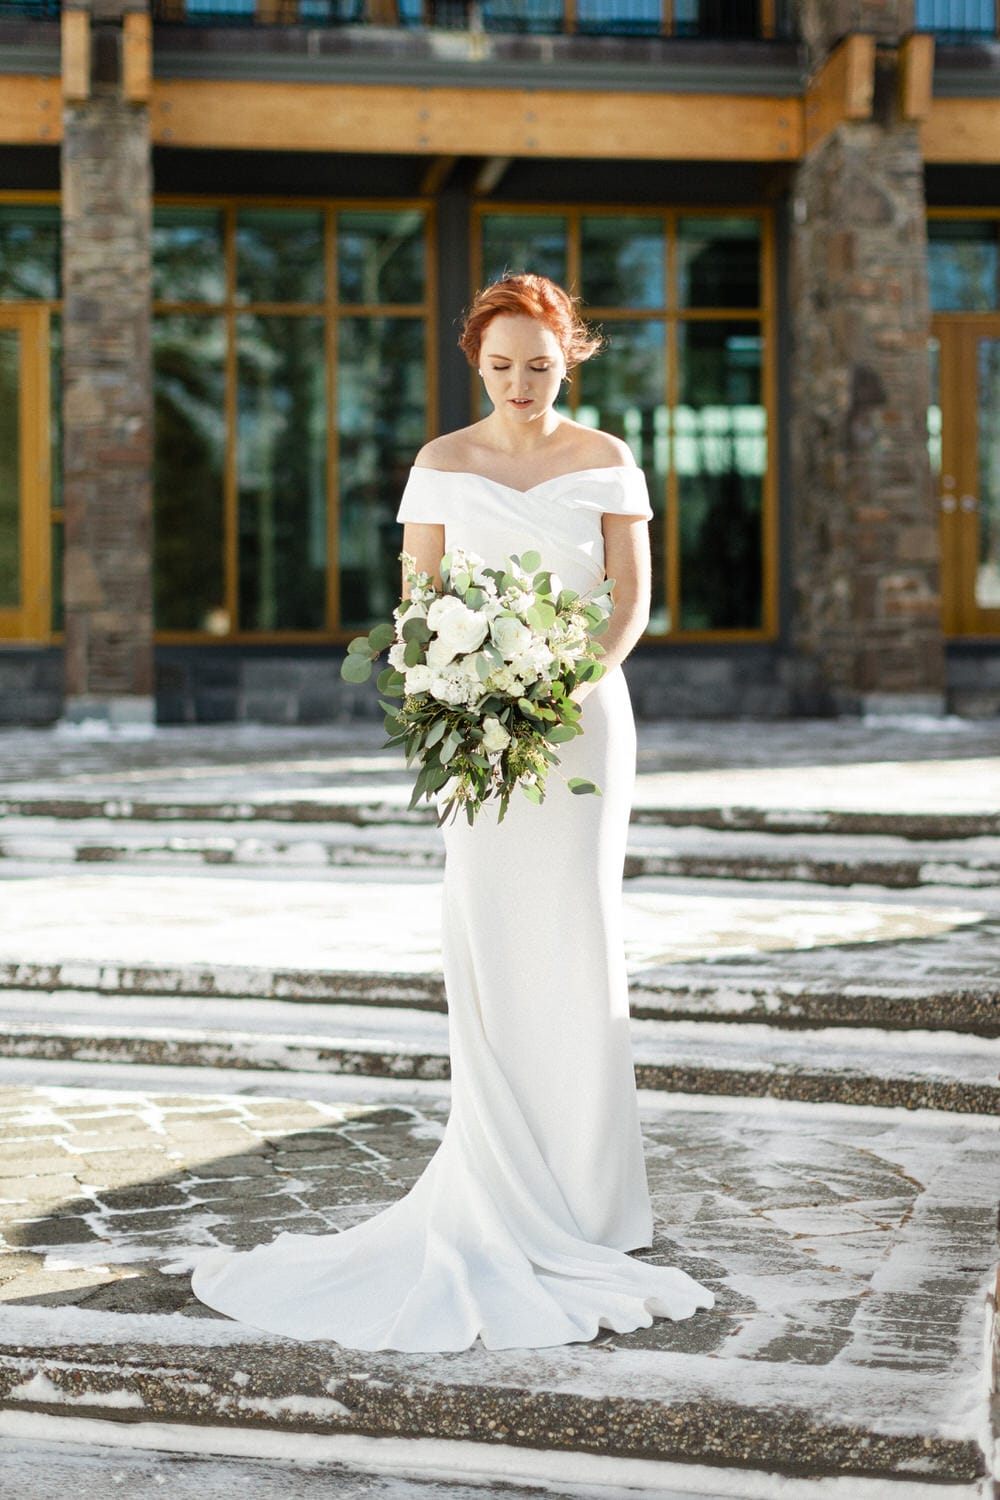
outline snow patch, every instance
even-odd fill
[[[67,1405],[107,1406],[117,1408],[141,1408],[146,1405],[138,1392],[122,1389],[74,1395],[60,1388],[43,1372],[39,1371],[31,1379],[12,1388],[8,1394],[8,1399]]]

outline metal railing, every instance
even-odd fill
[[[940,42],[972,42],[996,39],[998,34],[998,0],[916,0],[916,25],[919,30],[933,32]]]
[[[761,38],[788,38],[792,36],[791,0],[152,0],[154,20],[192,25],[249,25],[264,24],[329,26],[368,24],[461,31],[479,31],[503,33],[661,36],[744,39]]]

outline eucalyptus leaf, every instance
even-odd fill
[[[577,737],[579,731],[573,726],[566,724],[556,724],[550,729],[546,731],[546,738],[552,743],[564,743]]]
[[[405,642],[416,640],[425,644],[431,640],[431,631],[423,617],[414,616],[405,620],[400,631]]]
[[[404,651],[404,660],[407,667],[412,667],[422,662],[424,658],[424,647],[422,642],[418,639],[409,639],[406,643]]]
[[[527,611],[526,618],[529,624],[537,631],[543,634],[549,629],[556,619],[556,611],[550,603],[540,600]]]
[[[528,574],[532,574],[540,568],[541,564],[541,559],[540,554],[534,551],[528,551],[520,556],[519,562],[522,569]]]
[[[371,656],[371,649],[367,637],[357,637],[350,641],[347,648],[348,654]]]
[[[447,720],[443,718],[439,718],[430,728],[425,738],[424,743],[426,748],[431,748],[441,740],[447,729]]]
[[[392,624],[384,622],[375,626],[368,636],[368,644],[377,655],[391,646],[395,638],[395,630]]]
[[[570,791],[576,795],[583,795],[588,794],[601,795],[600,788],[593,782],[584,778],[577,777],[568,779],[567,785]]]
[[[372,673],[372,664],[371,659],[367,654],[363,656],[357,653],[347,655],[342,661],[340,671],[343,679],[352,683],[359,684],[369,680]]]

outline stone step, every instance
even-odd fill
[[[0,798],[0,820],[33,818],[153,823],[170,822],[346,824],[353,827],[434,825],[434,813],[425,806],[409,811],[410,780],[382,782],[374,796],[370,785],[338,785],[322,795],[292,792],[282,796],[254,790],[241,797],[167,795],[158,797],[68,791],[12,793]],[[787,806],[771,803],[689,802],[671,797],[669,788],[657,796],[639,784],[631,821],[641,826],[700,827],[722,831],[756,831],[786,834],[888,835],[912,840],[950,840],[1000,837],[1000,812],[942,808],[925,811],[896,807]]]
[[[827,1476],[816,1497],[987,1500],[991,1443],[983,1351],[995,1274],[995,1203],[999,1182],[996,1121],[773,1101],[644,1097],[642,1121],[656,1230],[645,1259],[682,1266],[715,1290],[712,1312],[558,1348],[430,1354],[371,1353],[277,1338],[216,1316],[192,1299],[187,1273],[207,1246],[265,1244],[279,1229],[330,1234],[372,1216],[415,1182],[441,1140],[447,1105],[360,1104],[349,1089],[338,1103],[336,1077],[318,1077],[319,1102],[267,1093],[179,1092],[174,1069],[158,1069],[142,1093],[125,1083],[0,1089],[0,1119],[19,1170],[0,1190],[0,1224],[9,1256],[0,1342],[0,1437],[10,1440],[66,1427],[75,1436],[180,1452],[210,1437],[216,1452],[334,1462],[352,1453],[430,1478],[457,1471],[497,1481],[535,1479],[555,1495],[564,1476],[606,1485],[607,1500],[643,1489],[664,1500],[685,1467],[702,1500],[795,1498],[803,1478]]]
[[[733,968],[713,979],[713,966],[675,966],[647,975],[633,974],[630,983],[630,1008],[634,1019],[766,1023],[773,1027],[873,1027],[879,1030],[947,1030],[990,1038],[1000,1036],[1000,982],[965,982],[962,986],[841,982],[833,975],[787,980],[778,975],[742,976]],[[213,964],[147,965],[108,961],[98,964],[73,960],[53,963],[0,962],[0,992],[28,995],[80,993],[132,1001],[137,997],[266,1001],[400,1008],[444,1012],[447,1004],[441,973],[344,970],[305,970]]]
[[[228,823],[10,817],[0,821],[0,859],[17,862],[135,865],[148,868],[221,867],[315,872],[339,868],[439,869],[444,863],[444,845],[436,827],[395,822],[364,827],[336,821],[327,824],[254,821],[250,829]],[[1000,885],[1000,839],[983,837],[932,841],[880,835],[766,833],[691,827],[668,828],[638,823],[631,830],[625,877],[657,876],[730,879],[755,882],[792,881],[837,886],[863,884],[898,890],[931,886],[991,889]]]
[[[303,1005],[260,1000],[184,1002],[164,996],[134,1000],[111,1015],[101,995],[8,995],[0,1024],[0,1057],[44,1060],[326,1073],[438,1082],[449,1077],[447,1017],[439,1013],[392,1007]],[[715,1021],[632,1020],[632,1034],[638,1086],[650,1090],[948,1110],[959,1113],[1000,1114],[1000,1041],[948,1032],[886,1032],[871,1028],[811,1028],[788,1032],[755,1022],[736,1026]]]

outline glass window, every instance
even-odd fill
[[[732,308],[757,307],[760,303],[760,223],[755,217],[684,217],[679,220],[677,232],[677,299],[680,306],[691,308]]]
[[[0,328],[0,607],[17,608],[21,603],[20,557],[21,553],[20,513],[21,509],[20,434],[20,337],[18,328]]]
[[[766,451],[766,415],[762,400],[762,339],[755,324],[712,320],[687,323],[678,326],[679,402],[674,412],[674,458],[679,488],[681,571],[681,627],[687,630],[758,628],[762,622],[762,551],[761,520]]]
[[[664,226],[661,218],[650,216],[595,216],[583,216],[581,223],[581,256],[583,295],[590,306],[613,307],[660,308],[664,303]]]
[[[0,300],[56,300],[60,295],[60,213],[57,205],[0,204]]]
[[[1000,338],[982,337],[977,339],[978,441],[979,500],[978,515],[978,549],[975,594],[976,605],[982,609],[1000,609]]]
[[[223,243],[223,216],[220,210],[211,208],[156,206],[153,215],[152,244],[153,270],[153,296],[156,301],[218,303],[225,299],[226,282]]]
[[[530,272],[547,276],[564,285],[567,280],[568,223],[564,216],[498,213],[486,215],[482,221],[482,284],[487,285],[508,273]]]
[[[943,40],[960,41],[995,36],[997,25],[996,0],[916,0],[915,26],[921,30],[934,30]]]
[[[997,225],[994,221],[929,219],[928,224],[928,269],[931,307],[935,311],[978,311],[995,309],[998,305],[998,252]]]
[[[653,552],[653,596],[650,632],[662,633],[670,629],[665,596],[663,501],[669,453],[663,438],[665,430],[665,326],[661,321],[613,321],[604,326],[608,344],[599,357],[582,365],[572,374],[579,402],[575,415],[583,424],[609,431],[627,441],[638,463],[646,473],[651,502],[656,517],[650,529]]]
[[[223,481],[225,442],[224,372],[225,364],[225,323],[220,317],[160,314],[153,321],[155,432],[154,483],[154,593],[156,625],[165,630],[204,630],[223,635],[230,628],[225,606]]]
[[[238,319],[238,356],[239,378],[237,444],[239,507],[239,624],[244,631],[322,630],[326,613],[326,445],[327,439],[325,325],[321,317],[246,315]]]
[[[582,32],[605,34],[650,35],[658,34],[662,28],[661,5],[660,0],[578,0],[577,13],[577,29]]]
[[[423,303],[425,294],[425,218],[420,210],[341,212],[337,219],[337,234],[340,301],[352,305],[401,304]]]
[[[425,328],[423,319],[346,317],[340,321],[337,389],[339,452],[341,623],[354,629],[388,615],[398,600],[400,532],[394,517],[413,456],[426,438]]]
[[[243,303],[322,303],[325,298],[324,227],[322,212],[314,210],[302,211],[283,209],[239,210],[236,228],[237,300]]]

